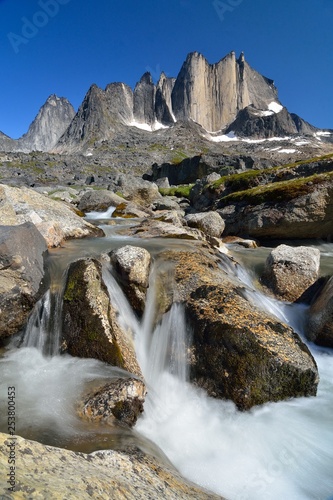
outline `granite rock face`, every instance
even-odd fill
[[[277,102],[277,92],[272,80],[268,80],[250,67],[246,62],[242,54],[238,60],[233,51],[217,63],[212,65],[197,51],[188,55],[175,82],[172,95],[173,112],[178,120],[192,120],[198,123],[208,131],[220,131],[235,120],[238,112],[251,104],[259,109],[268,110],[268,105],[272,102]]]
[[[162,72],[156,87],[155,102],[155,113],[157,121],[165,125],[169,125],[175,122],[175,118],[172,109],[172,103],[171,96],[175,81],[175,78],[169,78]]]
[[[283,300],[292,301],[298,300],[307,289],[316,282],[319,276],[320,256],[320,251],[315,248],[301,246],[294,248],[283,244],[278,246],[271,252],[266,261],[264,272],[261,278],[262,283],[269,289],[279,298]]]
[[[184,480],[176,470],[165,462],[143,452],[136,448],[129,449],[127,453],[110,450],[93,452],[89,454],[80,453],[45,445],[16,436],[15,442],[16,458],[19,465],[16,477],[16,486],[14,494],[9,491],[6,474],[1,474],[0,481],[2,492],[2,500],[29,500],[33,498],[53,500],[58,500],[62,499],[99,500],[103,498],[125,500],[142,500],[164,498],[168,500],[199,499],[197,500],[221,499],[220,496],[208,492]],[[10,435],[0,434],[0,463],[3,471],[8,470],[8,450],[13,441]]]
[[[151,74],[147,71],[141,78],[139,82],[135,86],[133,98],[133,106],[134,120],[139,123],[153,125],[155,121],[155,86],[152,80]]]

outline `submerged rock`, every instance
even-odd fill
[[[119,378],[109,383],[86,397],[82,407],[79,411],[81,416],[90,420],[99,422],[110,423],[117,421],[132,427],[136,422],[138,417],[143,411],[143,404],[145,400],[146,392],[145,384],[141,380],[133,378]]]
[[[64,293],[63,308],[63,327],[62,336],[63,350],[74,356],[86,358],[95,358],[126,370],[140,377],[142,376],[136,357],[133,342],[131,337],[132,333],[125,331],[120,325],[117,318],[117,311],[110,302],[106,286],[102,278],[101,265],[97,260],[83,259],[71,264],[69,268],[67,281]]]
[[[140,315],[143,313],[145,305],[145,301],[149,280],[149,273],[151,261],[151,257],[148,251],[143,248],[127,245],[110,253],[110,258],[120,283],[134,310]]]
[[[320,262],[320,251],[316,248],[301,246],[295,248],[282,244],[271,251],[266,261],[264,272],[261,278],[262,283],[276,295],[279,299],[290,301],[295,301],[300,298],[307,289],[318,279]]]
[[[309,311],[309,315],[306,327],[306,335],[309,340],[319,345],[333,348],[333,277],[331,277],[321,291],[316,299],[311,306]]]
[[[44,275],[44,255],[47,249],[44,239],[33,223],[27,222],[23,224],[15,226],[0,226],[0,337],[6,337],[15,333],[23,327],[34,305],[40,297],[40,291],[41,285]]]
[[[221,269],[221,260],[212,253],[201,247],[200,251],[184,252],[167,252],[168,257],[175,262],[175,278],[177,286],[173,300],[184,302],[186,317],[192,330],[192,341],[190,375],[193,382],[206,389],[209,395],[220,398],[231,399],[241,411],[271,401],[277,401],[300,396],[315,396],[318,383],[318,373],[316,364],[308,348],[291,328],[259,309],[247,299],[244,287]],[[233,264],[227,257],[223,256],[226,265],[232,270]]]
[[[194,498],[200,500],[217,499],[222,497],[206,491],[182,478],[178,472],[165,460],[165,462],[134,447],[125,452],[111,450],[94,452],[89,454],[80,453],[41,444],[15,435],[15,450],[19,468],[17,469],[15,491],[13,495],[9,492],[2,495],[3,500],[9,500],[14,497],[21,500],[29,500],[33,498],[41,498],[50,500],[67,499],[75,499],[86,500],[108,498],[113,499],[142,500],[164,498],[170,500],[179,500],[187,498]],[[10,444],[14,442],[12,437],[6,434],[0,434],[0,462],[2,470],[8,470],[8,452]],[[3,473],[0,477],[0,484],[3,492],[8,491],[7,475]]]

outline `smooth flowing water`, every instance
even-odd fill
[[[50,262],[52,278],[50,290],[36,307],[29,321],[26,335],[20,348],[13,346],[7,349],[1,360],[0,392],[3,398],[9,385],[17,387],[18,434],[51,444],[87,451],[104,448],[121,448],[132,442],[157,453],[151,442],[156,444],[185,477],[232,500],[255,499],[327,500],[333,493],[333,351],[309,345],[317,362],[321,378],[317,397],[295,399],[283,402],[267,404],[242,413],[237,410],[233,403],[209,398],[204,392],[188,383],[187,359],[191,333],[186,324],[182,304],[175,304],[160,320],[156,319],[155,288],[158,273],[165,270],[158,256],[161,249],[170,244],[176,249],[180,243],[163,239],[154,241],[135,240],[119,235],[119,227],[106,226],[107,238],[69,242],[64,249],[51,252]],[[104,265],[103,274],[111,299],[117,308],[120,320],[134,338],[138,357],[148,388],[145,410],[134,431],[85,424],[76,415],[77,396],[101,381],[118,376],[128,376],[125,372],[95,360],[80,359],[55,354],[59,341],[59,322],[53,315],[61,315],[61,293],[67,266],[70,261],[82,256],[96,256],[128,243],[145,246],[152,252],[154,259],[144,317],[139,322],[112,274],[112,268]],[[249,299],[291,325],[302,335],[304,307],[280,303],[257,292],[254,285],[255,274],[262,264],[266,249],[235,251],[236,258],[244,265],[236,267],[235,276],[246,286]],[[329,269],[333,258],[333,247],[326,246],[323,252],[324,265]],[[6,431],[6,421],[2,416],[0,420],[1,430]],[[53,332],[52,341],[47,334]]]

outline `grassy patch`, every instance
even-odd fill
[[[194,184],[188,184],[186,185],[181,185],[173,187],[167,188],[159,188],[159,191],[161,195],[166,196],[172,196],[189,198],[190,196],[190,192]]]
[[[255,205],[267,202],[281,202],[288,201],[307,194],[311,192],[315,189],[315,186],[333,178],[333,172],[320,174],[315,174],[309,177],[305,177],[258,186],[251,189],[231,193],[220,200],[220,205],[223,206],[236,202],[246,202]]]
[[[177,165],[183,161],[184,159],[188,158],[188,156],[184,151],[180,150],[175,150],[177,151],[174,151],[173,155],[170,161],[172,165]]]

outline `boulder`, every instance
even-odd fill
[[[180,207],[178,203],[173,198],[166,196],[165,195],[162,199],[154,201],[151,207],[153,211],[160,210],[180,210]]]
[[[225,235],[236,235],[253,238],[292,239],[304,239],[315,238],[328,239],[333,236],[333,181],[325,174],[320,174],[315,182],[308,178],[298,178],[283,182],[275,182],[266,186],[259,186],[242,193],[235,193],[219,201],[218,211],[226,223]]]
[[[148,214],[137,206],[135,203],[122,200],[122,202],[116,206],[116,208],[111,217],[130,218],[142,218],[147,217]]]
[[[261,282],[279,298],[288,301],[295,301],[299,299],[309,287],[315,283],[319,276],[320,256],[320,251],[316,248],[301,246],[295,248],[282,244],[272,250],[266,260],[264,272],[261,278]]]
[[[129,200],[134,202],[144,208],[148,207],[152,203],[156,200],[162,196],[159,192],[158,187],[155,183],[145,180],[141,178],[126,174],[119,174],[118,184],[125,198]]]
[[[44,238],[48,247],[57,247],[65,240],[71,238],[80,238],[88,236],[102,236],[104,233],[98,228],[90,224],[77,215],[72,208],[57,200],[53,200],[46,196],[26,187],[17,188],[4,185],[0,185],[0,225],[17,225],[27,222],[32,222]]]
[[[207,391],[210,396],[232,400],[240,410],[247,410],[255,405],[297,397],[315,395],[319,379],[316,364],[308,348],[292,329],[267,313],[260,310],[246,298],[246,290],[238,281],[231,278],[230,274],[234,264],[226,255],[217,256],[212,250],[202,247],[192,252],[180,251],[169,251],[164,255],[175,264],[174,274],[176,282],[173,300],[184,303],[186,319],[192,330],[192,341],[190,361],[190,377],[192,381]],[[222,262],[229,270],[228,274],[221,269]]]
[[[221,216],[217,212],[211,211],[209,212],[190,214],[184,217],[189,227],[197,228],[203,231],[206,235],[214,237],[219,238],[224,230],[225,224]]]
[[[141,316],[144,310],[147,290],[149,282],[149,274],[151,261],[151,257],[148,251],[143,248],[127,245],[110,253],[110,257],[117,277],[123,290],[134,310]]]
[[[118,321],[116,308],[111,304],[105,283],[102,277],[101,265],[98,261],[91,259],[81,259],[71,264],[68,271],[67,281],[64,293],[63,306],[62,350],[74,356],[86,358],[95,358],[126,370],[140,377],[142,376],[136,357],[134,346],[132,340],[132,332],[124,331]]]
[[[21,329],[25,323],[34,305],[41,296],[41,287],[44,276],[44,255],[47,250],[45,240],[32,222],[28,222],[15,226],[0,226],[0,337],[6,337],[15,333]]]
[[[308,320],[306,324],[306,335],[309,340],[319,345],[333,348],[333,277],[330,277],[313,303],[310,308]]]
[[[105,211],[111,206],[115,207],[124,201],[124,199],[111,191],[104,189],[99,189],[97,190],[91,190],[84,193],[81,198],[78,205],[78,209],[84,212],[97,211]]]
[[[208,492],[188,482],[165,460],[158,459],[134,447],[125,452],[111,450],[103,451],[98,451],[88,454],[76,452],[45,445],[16,436],[14,441],[12,437],[6,434],[0,434],[0,458],[1,470],[9,472],[8,455],[11,443],[15,443],[15,453],[18,466],[15,476],[16,482],[13,493],[7,490],[9,486],[7,472],[0,475],[0,485],[3,492],[3,500],[15,498],[22,500],[29,500],[33,498],[41,498],[50,500],[67,499],[75,499],[86,500],[108,498],[112,499],[142,500],[164,498],[168,500],[179,500],[187,498],[195,498],[199,500],[220,499],[221,497]]]
[[[130,378],[122,378],[116,379],[85,397],[82,407],[79,411],[80,416],[91,421],[100,422],[111,424],[118,421],[129,426],[135,425],[138,417],[143,411],[143,404],[145,400],[146,392],[145,384],[140,380],[132,377]]]
[[[152,219],[146,219],[138,225],[129,230],[129,233],[133,236],[143,238],[155,238],[159,237],[164,238],[182,239],[193,240],[201,240],[205,238],[202,232],[192,228],[180,227],[168,222],[164,222],[160,220]]]

